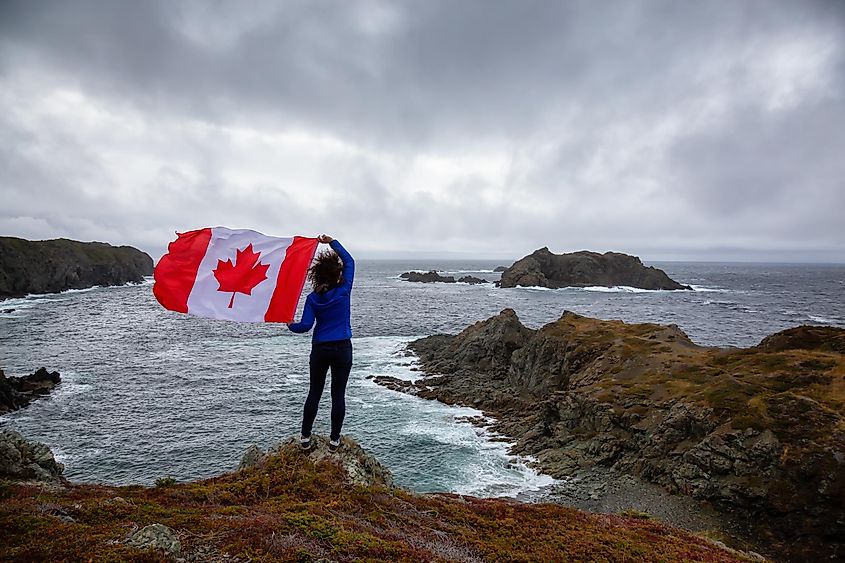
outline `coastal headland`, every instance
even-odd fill
[[[34,294],[54,293],[72,289],[82,289],[94,286],[108,286],[142,282],[144,277],[153,274],[153,260],[148,254],[129,246],[115,246],[100,242],[82,242],[65,239],[33,241],[12,237],[0,237],[0,300]]]
[[[566,312],[558,320],[535,330],[523,326],[512,309],[506,309],[490,319],[473,324],[457,335],[434,335],[408,344],[427,377],[414,382],[378,381],[396,389],[425,398],[475,407],[497,420],[492,429],[517,441],[513,453],[533,455],[540,470],[563,479],[593,467],[610,469],[660,485],[672,493],[687,495],[749,523],[758,540],[795,561],[842,557],[845,534],[845,328],[801,326],[771,335],[755,347],[723,349],[697,346],[676,325],[640,324],[598,320]]]

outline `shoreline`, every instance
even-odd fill
[[[664,524],[707,536],[740,551],[753,551],[771,559],[772,553],[765,545],[755,542],[748,527],[730,515],[719,512],[705,503],[684,495],[672,494],[661,487],[636,476],[601,467],[591,467],[568,477],[556,478],[550,474],[549,469],[533,456],[519,450],[517,438],[506,434],[497,428],[501,422],[494,414],[480,410],[477,406],[458,402],[451,404],[432,398],[421,397],[413,391],[418,383],[424,385],[427,379],[436,378],[436,375],[427,375],[419,368],[420,378],[400,380],[410,385],[399,388],[389,384],[400,378],[374,376],[370,379],[375,383],[396,392],[449,406],[457,406],[480,411],[481,415],[463,417],[455,420],[456,424],[467,423],[483,430],[486,440],[506,444],[508,455],[519,460],[539,475],[549,477],[553,482],[538,489],[498,498],[510,498],[526,504],[551,503],[595,514],[628,515],[638,518],[651,519]],[[414,360],[411,365],[417,366],[418,356],[407,348],[406,353]]]

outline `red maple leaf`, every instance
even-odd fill
[[[219,283],[218,291],[225,292],[233,292],[228,308],[232,308],[235,295],[238,292],[250,295],[253,288],[268,278],[266,274],[270,264],[257,264],[261,253],[254,253],[251,243],[244,250],[237,249],[235,265],[229,258],[226,262],[218,259],[217,268],[212,272]]]

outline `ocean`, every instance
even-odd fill
[[[290,333],[284,325],[242,324],[196,318],[164,310],[154,299],[150,279],[146,284],[82,290],[0,301],[0,365],[8,375],[24,375],[41,366],[62,373],[62,385],[27,408],[0,417],[0,428],[12,428],[49,445],[66,468],[65,475],[75,482],[150,485],[159,477],[171,476],[183,482],[234,470],[248,445],[270,446],[298,432],[302,405],[307,392],[310,337]],[[526,499],[539,498],[554,480],[529,468],[528,460],[508,455],[508,443],[462,419],[482,413],[470,408],[453,407],[397,393],[372,383],[370,377],[383,374],[412,380],[420,376],[403,346],[412,339],[436,333],[455,333],[510,306],[525,324],[533,329],[557,319],[566,310],[604,319],[678,324],[697,344],[720,346],[750,346],[776,331],[802,324],[826,324],[845,327],[845,265],[702,263],[652,263],[696,291],[647,291],[624,288],[545,289],[541,288],[498,289],[491,284],[418,284],[398,279],[403,271],[437,269],[451,276],[472,275],[495,281],[495,261],[420,260],[415,262],[359,260],[353,296],[354,367],[349,382],[345,431],[392,471],[399,485],[418,492],[444,491],[481,496],[510,496]],[[314,432],[327,436],[330,399],[326,388]]]

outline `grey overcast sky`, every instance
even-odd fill
[[[331,233],[361,256],[440,255],[516,258],[544,245],[555,251],[618,250],[647,259],[845,261],[845,2],[837,0],[577,1],[486,0],[241,2],[219,1],[0,1],[0,234],[36,239],[60,237],[135,245],[158,258],[176,231],[219,225],[281,235]]]

